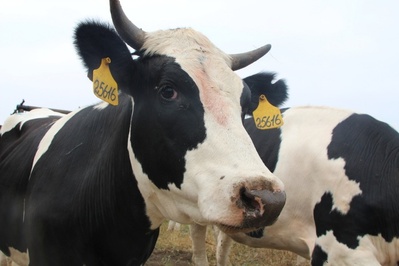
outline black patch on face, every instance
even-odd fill
[[[349,179],[360,183],[361,195],[357,195],[352,199],[348,213],[344,215],[337,211],[332,209],[333,199],[331,193],[325,193],[314,209],[314,214],[318,237],[332,230],[338,241],[353,249],[359,245],[357,238],[367,234],[375,236],[381,235],[388,242],[399,235],[399,204],[398,200],[399,174],[399,134],[386,124],[376,120],[368,115],[353,114],[335,127],[332,133],[332,140],[327,149],[329,159],[336,159],[341,158],[345,160],[345,173]]]
[[[135,102],[132,123],[132,129],[131,141],[134,152],[144,171],[158,188],[168,189],[168,184],[174,183],[179,189],[182,183],[185,170],[185,152],[196,148],[199,143],[203,142],[206,136],[204,117],[204,109],[200,100],[198,87],[185,71],[170,57],[162,56],[142,57],[138,61],[140,71],[138,80],[132,93]]]

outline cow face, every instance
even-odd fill
[[[134,104],[134,109],[131,119],[128,148],[133,171],[141,193],[146,203],[146,209],[153,228],[158,227],[165,217],[184,223],[216,224],[227,231],[248,230],[270,224],[275,221],[286,201],[282,183],[264,165],[258,156],[254,147],[241,122],[241,111],[248,108],[249,100],[247,89],[242,81],[232,70],[251,63],[241,55],[231,57],[219,50],[203,35],[191,29],[179,29],[147,33],[139,30],[131,23],[128,29],[123,28],[128,22],[120,8],[119,3],[111,1],[111,7],[114,23],[119,33],[136,51],[138,58],[133,59],[124,43],[110,27],[91,22],[81,24],[76,31],[76,45],[81,56],[90,73],[100,65],[101,58],[110,57],[113,62],[110,66],[112,74],[119,85],[121,92],[130,95]],[[265,53],[264,50],[261,55],[255,55],[255,60]]]

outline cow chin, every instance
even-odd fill
[[[249,233],[257,230],[261,228],[259,227],[257,228],[253,227],[249,228],[247,227],[243,227],[237,226],[239,227],[233,226],[228,225],[220,224],[215,225],[222,231],[227,234],[244,233]]]
[[[238,226],[229,225],[225,224],[217,224],[217,227],[222,231],[227,234],[242,233],[249,233],[273,224],[277,219],[278,215],[271,217],[273,218],[266,217],[260,217],[255,219],[251,219],[245,218],[244,219],[242,224]]]

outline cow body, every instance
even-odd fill
[[[325,107],[298,107],[286,110],[283,115],[285,123],[281,128],[262,131],[256,129],[252,117],[246,120],[245,125],[264,163],[283,180],[287,194],[287,202],[277,222],[261,231],[251,233],[252,237],[244,233],[230,234],[234,240],[252,247],[288,250],[312,261],[312,265],[397,265],[399,258],[399,204],[397,200],[399,193],[399,134],[386,124],[366,115]],[[218,265],[224,265],[228,262],[226,257],[232,241],[225,234],[221,232],[218,249]]]
[[[137,58],[133,59],[129,50],[113,28],[96,22],[80,23],[75,32],[75,44],[98,93],[99,78],[93,72],[105,62],[119,89],[119,104],[115,106],[105,103],[89,106],[62,116],[43,110],[12,115],[1,129],[0,152],[0,250],[13,258],[20,253],[29,259],[30,265],[142,265],[153,251],[161,223],[167,218],[183,223],[216,224],[227,232],[250,231],[274,222],[285,203],[284,185],[263,164],[242,124],[241,117],[251,104],[249,87],[232,71],[249,63],[244,55],[229,56],[218,49],[203,35],[191,29],[179,29],[147,33],[139,30],[126,18],[118,2],[110,0],[114,23],[119,33],[136,51]],[[101,89],[103,94],[112,93],[105,84]],[[249,58],[260,58],[251,52]],[[263,55],[267,48],[259,49]]]

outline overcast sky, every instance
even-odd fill
[[[243,77],[262,71],[278,72],[278,78],[284,78],[289,85],[290,99],[284,106],[313,105],[323,105],[347,109],[370,114],[399,130],[399,28],[399,1],[395,0],[286,0],[239,0],[166,0],[121,0],[122,5],[129,18],[138,26],[147,31],[180,27],[191,27],[203,33],[220,48],[228,53],[238,53],[253,49],[268,43],[272,44],[272,51],[259,61],[237,73]],[[111,22],[108,0],[15,0],[9,1],[1,0],[0,15],[0,125],[23,98],[27,105],[43,106],[71,110],[97,102],[97,98],[92,94],[92,86],[74,49],[72,37],[74,28],[78,22],[90,18]]]

